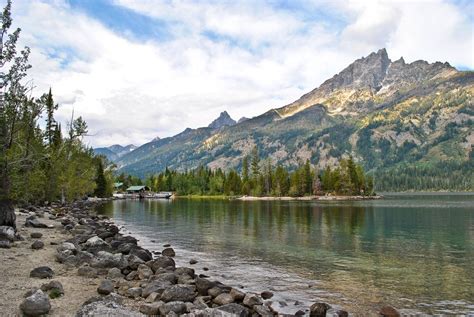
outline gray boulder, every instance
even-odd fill
[[[130,251],[130,254],[132,254],[138,257],[144,261],[146,262],[152,260],[153,258],[151,252],[140,247],[136,247]]]
[[[196,295],[194,286],[177,284],[179,285],[174,285],[164,290],[161,297],[161,300],[165,302],[179,301],[186,302],[191,302],[195,299]]]
[[[175,273],[171,272],[165,272],[167,273],[163,273],[155,275],[153,279],[156,280],[163,281],[167,281],[171,284],[176,284],[178,279]]]
[[[35,250],[38,250],[44,248],[44,244],[43,242],[39,240],[35,240],[31,245],[31,248]]]
[[[159,312],[160,307],[165,303],[162,302],[154,302],[150,303],[146,303],[141,305],[139,309],[140,312],[146,315],[159,315],[160,311]]]
[[[153,272],[151,268],[144,264],[140,264],[137,269],[139,279],[142,280],[146,280],[153,276]]]
[[[101,298],[93,298],[87,301],[83,305],[76,313],[76,317],[101,317],[105,316],[124,317],[143,317],[146,316],[134,310],[124,307],[115,297],[111,297],[112,294]]]
[[[326,315],[327,310],[331,308],[331,306],[325,303],[314,303],[310,308],[310,317],[325,317]]]
[[[64,289],[62,285],[59,281],[51,281],[48,283],[44,284],[41,286],[41,290],[44,292],[55,293],[55,297],[56,296],[64,295]]]
[[[200,295],[208,295],[208,290],[215,286],[216,284],[217,283],[208,280],[208,279],[197,277],[196,280],[196,286],[197,290]]]
[[[134,255],[129,255],[126,257],[128,264],[128,266],[133,270],[137,270],[139,265],[141,264],[145,264],[145,261],[144,261],[138,257]]]
[[[232,303],[234,302],[234,298],[228,293],[223,293],[214,298],[213,302],[218,305],[220,306]]]
[[[39,232],[32,232],[30,235],[31,238],[38,239],[42,238],[43,234]]]
[[[108,270],[107,277],[108,279],[112,279],[113,280],[123,278],[124,276],[121,272],[121,270],[117,268],[112,268]]]
[[[127,291],[127,296],[133,298],[137,298],[141,296],[142,296],[143,291],[141,287],[132,287],[134,288],[129,288]]]
[[[142,293],[142,297],[147,298],[149,295],[153,293],[157,293],[161,295],[164,291],[164,290],[172,285],[170,282],[157,280],[158,281],[154,281],[150,282],[146,287],[145,286]]]
[[[114,287],[113,283],[109,280],[103,280],[97,289],[98,294],[107,295],[113,292],[114,291]]]
[[[249,310],[245,307],[241,305],[235,303],[231,303],[231,304],[224,305],[217,308],[217,310],[228,313],[233,314],[231,315],[236,316],[245,317],[249,315]]]
[[[176,255],[174,249],[172,248],[166,248],[162,250],[162,255],[165,256],[170,257],[174,257]]]
[[[268,291],[265,291],[261,293],[261,297],[265,300],[272,298],[274,294],[272,292]]]
[[[37,290],[37,291],[28,297],[24,299],[20,305],[20,309],[24,315],[29,316],[38,316],[46,314],[50,311],[51,307],[49,299],[47,295],[41,290]]]
[[[34,269],[30,272],[30,277],[37,278],[52,278],[54,274],[54,271],[49,267],[45,266],[41,266]]]
[[[36,218],[29,219],[27,218],[25,222],[25,226],[27,227],[40,228],[47,228],[49,227],[45,224],[41,222]]]
[[[128,266],[128,264],[126,260],[123,256],[122,254],[114,254],[104,251],[99,251],[96,257],[92,259],[91,264],[92,267],[101,268],[111,268],[116,267],[120,269],[122,269]]]
[[[161,256],[153,260],[153,261],[151,265],[152,270],[155,272],[159,269],[162,268],[172,267],[174,269],[176,266],[175,262],[172,258],[165,256]]]
[[[78,275],[90,278],[96,278],[98,274],[97,270],[87,265],[86,265],[78,268]]]
[[[187,275],[193,278],[195,277],[195,273],[194,269],[185,267],[180,267],[175,269],[174,273],[178,275]]]
[[[15,240],[15,231],[13,227],[7,226],[0,226],[0,240],[7,240],[11,242]]]
[[[4,239],[0,239],[0,248],[5,249],[10,249],[12,244],[11,241]]]
[[[160,306],[159,310],[161,315],[165,316],[172,312],[179,315],[185,313],[187,309],[187,307],[185,303],[181,301],[172,301],[174,302],[169,302],[164,304]]]
[[[238,289],[232,288],[230,292],[230,295],[233,297],[234,301],[242,301],[244,298],[246,294]]]
[[[154,292],[152,293],[148,296],[146,298],[145,302],[147,303],[151,303],[159,301],[159,300],[161,296],[162,295],[156,292]]]
[[[253,310],[260,316],[273,316],[273,314],[267,306],[261,305],[255,305],[254,307],[253,305]]]
[[[246,294],[245,298],[244,296],[243,304],[248,307],[252,308],[255,305],[262,305],[263,303],[262,299],[255,295],[251,294]]]

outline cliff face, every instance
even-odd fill
[[[414,165],[435,162],[454,161],[460,164],[472,162],[472,145],[474,141],[473,123],[474,117],[474,72],[459,72],[447,63],[418,61],[407,64],[402,58],[393,62],[389,59],[385,48],[355,61],[339,73],[296,101],[283,107],[270,110],[262,115],[236,123],[225,112],[207,128],[189,129],[176,136],[149,143],[121,157],[118,162],[122,170],[142,176],[168,167],[178,169],[193,168],[203,164],[215,168],[239,168],[243,157],[248,154],[254,146],[258,146],[262,157],[290,167],[307,160],[319,168],[334,164],[338,159],[352,155],[364,164],[366,168],[376,171],[383,171],[403,164]]]

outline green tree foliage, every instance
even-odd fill
[[[95,179],[96,187],[94,193],[97,197],[106,197],[107,195],[107,180],[105,175],[104,170],[102,159],[99,158],[97,161],[98,161],[97,166],[96,178]]]
[[[68,126],[68,137],[62,137],[61,124],[55,120],[54,114],[58,107],[54,100],[52,90],[38,98],[29,97],[31,89],[24,85],[29,67],[28,58],[30,51],[27,47],[20,51],[15,48],[21,29],[9,32],[12,23],[11,14],[11,1],[8,1],[1,15],[0,46],[0,206],[0,225],[6,224],[14,226],[14,219],[10,217],[13,203],[26,203],[78,199],[92,193],[96,186],[97,163],[92,150],[83,144],[82,139],[87,132],[87,125],[81,117],[76,119],[72,118]],[[45,128],[41,128],[38,121],[41,117],[45,118]]]
[[[339,165],[332,169],[329,167],[320,175],[312,168],[309,159],[295,170],[291,171],[278,164],[275,170],[269,158],[261,162],[258,156],[258,151],[254,149],[252,155],[252,177],[248,180],[248,173],[245,167],[249,159],[245,156],[242,163],[242,175],[233,169],[225,172],[220,169],[213,170],[202,166],[194,170],[180,172],[167,169],[161,173],[148,176],[144,182],[154,191],[173,191],[180,195],[224,195],[231,196],[240,195],[267,196],[288,196],[323,195],[329,193],[344,195],[366,195],[373,194],[373,185],[369,185],[372,179],[364,173],[362,166],[354,162],[352,158],[340,161]],[[127,181],[128,177],[122,174],[116,178],[116,182],[122,182],[127,186],[133,183]]]

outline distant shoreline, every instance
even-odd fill
[[[176,195],[172,198],[202,199],[223,199],[230,200],[253,201],[311,201],[315,200],[324,201],[349,201],[372,200],[376,200],[384,198],[382,195],[368,196],[328,196],[303,196],[299,197],[283,196],[261,196],[263,197],[255,196],[232,196],[218,195],[214,196],[206,195],[184,195],[182,196]]]
[[[382,199],[384,196],[377,195],[375,196],[306,196],[298,197],[284,196],[280,197],[266,196],[261,197],[251,196],[243,196],[236,198],[237,200],[248,201],[255,201],[262,200],[267,201],[276,200],[291,201],[295,200],[304,201],[310,201],[314,200],[325,201],[348,201],[371,200],[375,200]]]

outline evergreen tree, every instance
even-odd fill
[[[43,97],[46,110],[46,127],[45,134],[46,140],[49,146],[52,146],[53,140],[54,136],[55,137],[57,126],[56,122],[54,118],[54,111],[58,110],[58,105],[56,104],[55,106],[54,102],[51,88],[50,87],[48,94],[44,95]]]
[[[97,172],[95,180],[96,186],[94,193],[97,197],[102,197],[100,198],[106,197],[107,193],[107,181],[104,173],[104,169],[102,159],[98,158],[97,168]]]
[[[251,165],[252,177],[255,181],[257,179],[260,174],[260,169],[259,164],[260,160],[258,150],[259,149],[255,146],[252,151],[252,158]]]

